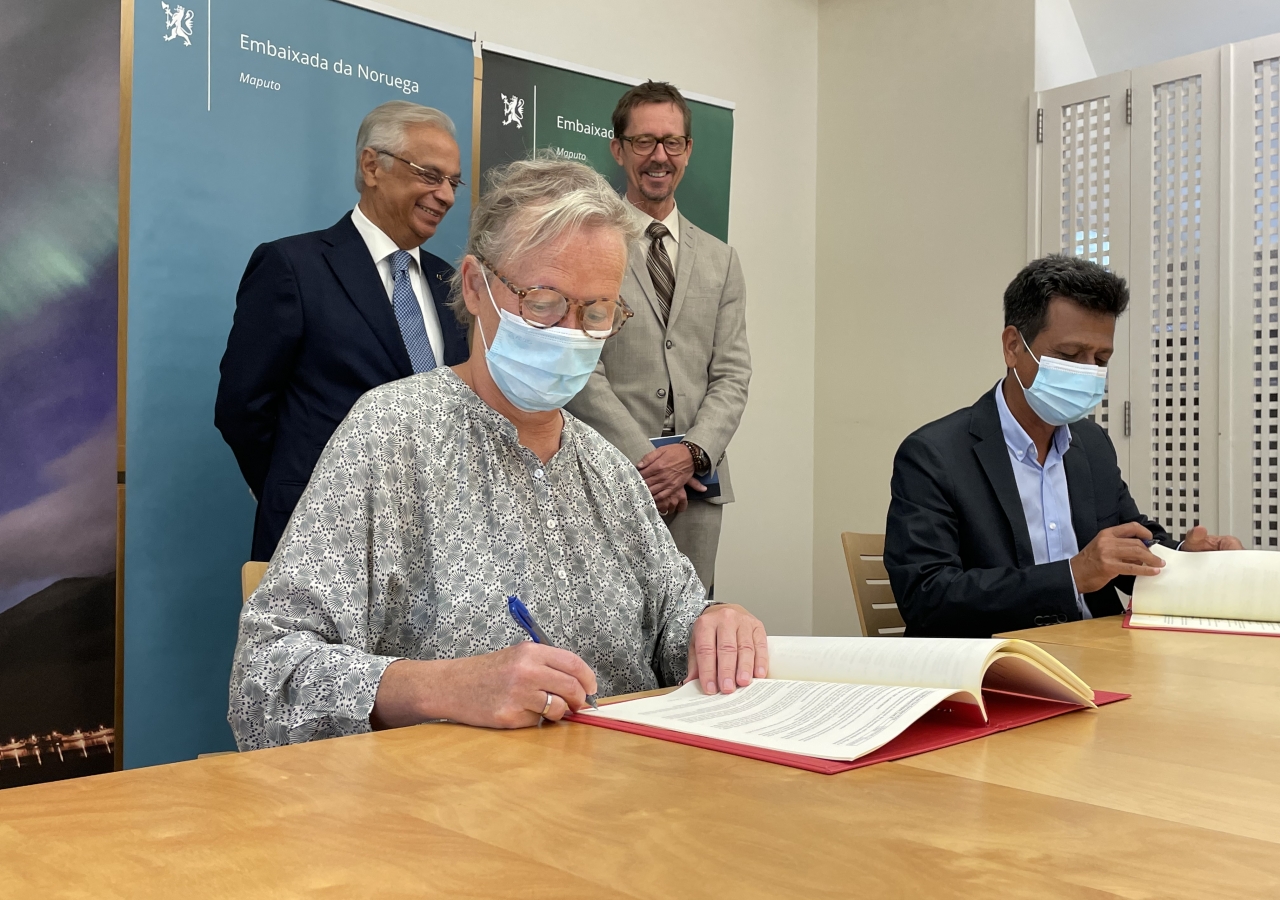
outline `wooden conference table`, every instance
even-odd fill
[[[566,724],[509,733],[436,724],[0,792],[0,896],[184,897],[399,896],[586,898],[763,897],[1280,897],[1280,639],[1124,630],[1114,618],[1019,632],[1040,643],[1097,687],[1133,692],[1133,699],[1093,712],[1080,712],[906,760],[825,776],[588,726]]]

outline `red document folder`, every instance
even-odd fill
[[[1253,631],[1236,631],[1201,629],[1161,626],[1135,625],[1130,623],[1131,611],[1126,611],[1123,618],[1122,627],[1135,630],[1155,630],[1228,635],[1240,635],[1254,637],[1280,637],[1280,634],[1266,633],[1261,633]]]
[[[877,750],[852,761],[837,761],[747,746],[734,742],[694,735],[643,725],[571,713],[565,716],[565,720],[637,734],[825,774],[834,774],[882,762],[896,760],[972,740],[1085,708],[1074,704],[990,690],[983,691],[989,722],[972,721],[965,711],[977,709],[969,704],[943,703],[907,728],[903,733]],[[1094,700],[1099,706],[1130,698],[1130,694],[1094,691]]]

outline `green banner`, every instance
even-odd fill
[[[621,193],[625,188],[625,176],[608,149],[612,134],[611,115],[620,97],[632,86],[630,82],[521,58],[485,48],[482,52],[482,77],[480,171],[517,159],[527,158],[536,150],[549,150],[566,158],[584,162],[604,174]],[[733,126],[732,109],[687,98],[692,114],[694,153],[676,194],[680,212],[708,233],[727,242]]]

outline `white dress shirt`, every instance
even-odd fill
[[[669,230],[669,236],[663,238],[663,245],[671,261],[673,272],[677,269],[679,249],[679,218],[678,209],[674,204],[672,210],[665,219],[660,221]],[[643,229],[647,229],[651,223],[657,220],[647,213],[632,204],[627,203]],[[647,249],[652,240],[643,234],[641,240]]]
[[[394,283],[391,256],[401,248],[364,214],[358,203],[352,213],[352,221],[368,248],[387,293],[388,301],[392,298]],[[432,296],[423,276],[419,256],[419,247],[408,251],[412,260],[408,268],[410,282],[420,307],[431,348],[438,365],[443,365],[443,334]]]
[[[1006,446],[1009,453],[1032,546],[1035,565],[1071,559],[1079,550],[1072,521],[1069,494],[1063,458],[1071,443],[1071,431],[1066,425],[1056,427],[1043,467],[1039,462],[1037,446],[1006,405],[1002,382],[996,387],[996,401]],[[1071,573],[1078,607],[1084,619],[1091,619],[1092,615],[1082,595],[1075,586],[1073,573]]]

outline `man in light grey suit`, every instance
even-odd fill
[[[674,195],[692,153],[691,113],[682,95],[670,84],[649,81],[624,93],[613,114],[612,154],[627,175],[627,196],[646,233],[631,249],[622,294],[635,312],[634,318],[605,344],[596,373],[567,408],[602,434],[638,466],[680,550],[691,559],[706,589],[712,591],[723,504],[734,500],[725,451],[738,426],[746,403],[751,370],[745,323],[745,286],[736,251],[678,214]],[[717,472],[721,493],[709,499],[690,499],[708,491],[697,478]],[[680,434],[684,440],[655,449],[650,438]]]

